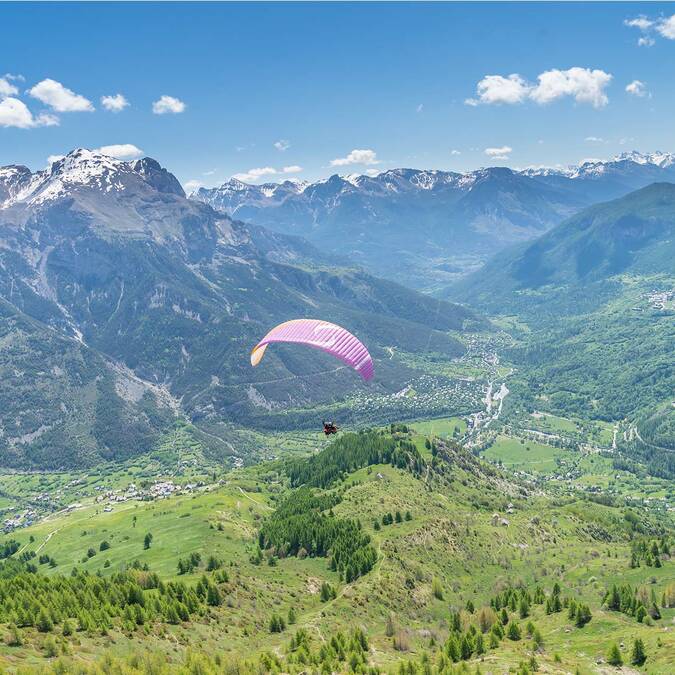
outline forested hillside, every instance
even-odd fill
[[[104,511],[91,497],[71,511],[5,538],[0,549],[0,616],[6,636],[0,648],[0,663],[11,668],[18,658],[43,672],[115,672],[305,672],[309,669],[336,672],[459,672],[463,669],[565,672],[588,669],[614,658],[651,673],[666,673],[674,645],[665,627],[675,611],[675,582],[669,521],[642,509],[600,504],[578,492],[562,498],[546,494],[482,462],[450,440],[423,437],[405,424],[391,429],[344,435],[310,458],[275,462],[214,477],[199,490],[175,495],[161,501],[117,503],[113,511]]]

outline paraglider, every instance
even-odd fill
[[[324,421],[323,424],[323,431],[326,436],[328,436],[332,434],[336,434],[338,432],[338,428],[334,422],[328,423]]]
[[[367,349],[355,336],[345,329],[335,324],[320,320],[308,319],[297,319],[280,324],[267,333],[263,339],[254,347],[251,353],[251,364],[256,367],[260,362],[269,344],[279,342],[304,344],[321,350],[330,354],[358,372],[365,381],[371,380],[374,375],[373,361]]]

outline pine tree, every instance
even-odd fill
[[[460,643],[460,654],[461,660],[469,660],[473,652],[473,644],[471,638],[466,634],[462,636]]]
[[[38,631],[45,633],[53,631],[53,622],[47,610],[44,607],[40,609],[37,619],[36,624]]]
[[[461,653],[460,650],[460,646],[457,638],[454,634],[450,635],[446,643],[446,652],[449,658],[454,662],[459,662]]]
[[[475,639],[475,651],[476,655],[481,655],[485,653],[484,639],[482,633],[478,632]]]
[[[619,667],[623,665],[622,657],[618,646],[614,643],[610,648],[607,656],[607,660],[608,664]]]
[[[221,603],[221,596],[218,587],[214,584],[209,584],[207,591],[207,604],[210,606],[219,606]]]
[[[576,613],[576,620],[575,622],[577,627],[581,628],[587,624],[591,620],[592,616],[589,606],[581,604],[577,606]]]
[[[521,631],[518,623],[514,621],[510,623],[507,632],[507,636],[510,640],[517,641],[521,639]]]
[[[144,538],[144,549],[147,549],[146,550],[150,548],[153,540],[153,536],[151,533],[147,533]]]
[[[642,639],[638,638],[634,640],[631,656],[631,664],[639,666],[643,665],[647,659],[644,646]]]
[[[501,610],[500,618],[502,625],[506,625],[509,621],[509,616],[507,611],[505,607]]]
[[[529,616],[529,605],[526,598],[522,597],[519,604],[519,615],[522,620],[528,616]]]

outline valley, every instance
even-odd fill
[[[0,222],[9,245],[0,256],[0,365],[4,380],[0,443],[0,634],[0,665],[10,672],[131,672],[440,672],[608,672],[614,646],[626,665],[653,674],[669,673],[675,651],[671,626],[675,616],[672,366],[672,185],[651,185],[619,199],[584,210],[575,173],[555,178],[579,213],[557,224],[539,215],[534,240],[501,249],[485,267],[451,284],[427,275],[423,294],[331,260],[303,239],[237,220],[193,198],[155,161],[121,162],[78,149],[40,173],[11,172]],[[370,348],[377,376],[369,386],[321,352],[277,344],[257,370],[250,369],[247,353],[269,326],[290,316],[325,316],[358,332]],[[519,191],[553,180],[549,174],[488,172],[471,183],[480,195],[498,177]],[[633,157],[600,172],[637,171]],[[338,437],[322,436],[321,420],[336,421]],[[436,174],[434,180],[457,189],[461,179]],[[423,176],[397,173],[398,188]],[[637,639],[648,659],[632,663]],[[668,172],[669,162],[646,173]]]

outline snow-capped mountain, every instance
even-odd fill
[[[49,168],[33,173],[24,166],[8,166],[0,169],[0,208],[5,209],[18,204],[33,205],[56,200],[70,194],[75,190],[87,189],[97,192],[133,192],[138,190],[142,180],[155,190],[181,196],[186,196],[178,180],[152,159],[146,158],[129,162],[118,160],[95,151],[79,148],[53,163]]]
[[[204,202],[237,218],[281,232],[303,235],[323,249],[344,256],[380,274],[423,288],[448,280],[512,243],[535,237],[590,204],[618,197],[655,182],[675,180],[675,155],[659,152],[646,154],[630,151],[607,161],[587,161],[577,166],[565,168],[533,168],[517,171],[501,167],[486,168],[464,173],[434,170],[393,169],[374,175],[337,175],[312,183],[291,182],[250,185],[233,179],[214,189],[201,188],[190,195],[191,199]]]
[[[103,459],[122,458],[147,451],[161,432],[171,425],[175,411],[196,420],[274,423],[271,411],[298,410],[321,402],[334,405],[360,385],[346,370],[329,379],[310,376],[287,386],[299,371],[315,374],[333,367],[327,355],[313,350],[300,356],[281,350],[266,358],[265,368],[252,370],[246,354],[270,326],[292,317],[324,316],[357,329],[375,356],[386,354],[385,345],[412,351],[433,339],[438,349],[450,354],[461,354],[463,347],[447,334],[471,321],[484,326],[469,310],[439,301],[356,270],[333,270],[325,256],[305,241],[236,221],[206,204],[187,199],[176,178],[150,158],[126,163],[80,148],[38,173],[16,165],[0,169],[0,465],[54,467],[93,464]],[[399,392],[414,371],[385,357],[378,385]],[[226,443],[217,441],[213,450],[229,452]]]

